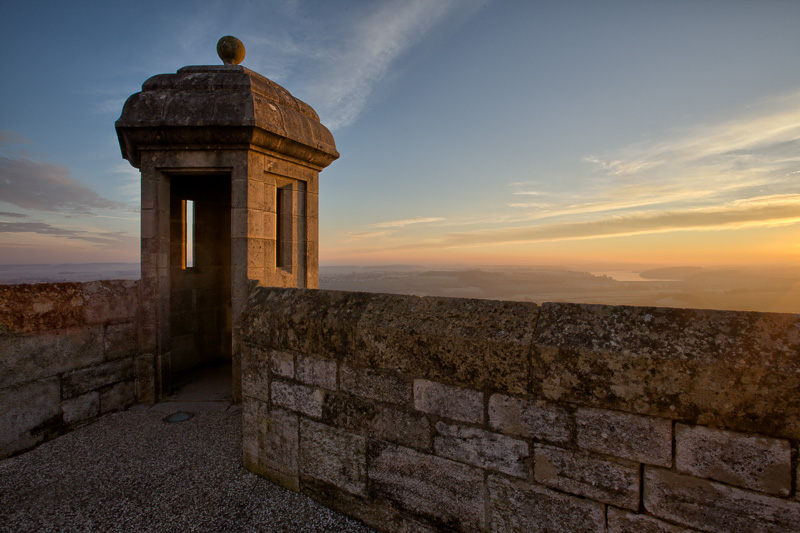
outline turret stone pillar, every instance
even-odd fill
[[[224,37],[217,46],[225,65],[183,67],[175,73],[153,76],[125,104],[116,128],[123,157],[141,171],[141,284],[139,323],[140,352],[136,361],[137,398],[140,403],[154,403],[169,394],[171,374],[219,359],[233,359],[234,398],[238,399],[240,392],[239,357],[236,336],[238,321],[252,279],[265,286],[317,288],[318,282],[318,173],[339,156],[331,133],[321,124],[315,111],[276,83],[238,64],[244,56],[244,47],[233,37]]]

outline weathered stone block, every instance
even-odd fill
[[[489,423],[492,428],[504,433],[556,443],[561,443],[569,441],[572,422],[572,415],[562,407],[542,401],[531,402],[504,395],[494,394],[489,398]]]
[[[269,386],[270,378],[269,374],[270,360],[269,354],[259,348],[244,345],[241,350],[243,363],[241,369],[242,388],[243,394],[265,401],[269,401]]]
[[[13,333],[29,333],[79,327],[84,325],[84,308],[83,283],[49,283],[38,284],[0,285],[0,326]]]
[[[733,531],[785,533],[796,533],[800,519],[800,503],[732,487],[719,483],[659,469],[645,467],[644,505],[649,512],[661,518],[706,531],[725,533]]]
[[[294,356],[291,354],[286,352],[274,350],[270,353],[271,369],[275,375],[288,378],[293,378],[295,369],[294,362]]]
[[[543,485],[628,509],[637,510],[639,505],[640,468],[638,463],[617,459],[608,459],[582,452],[544,445],[536,445],[534,449],[534,479]]]
[[[336,390],[336,362],[331,360],[323,359],[317,357],[302,355],[298,355],[296,371],[296,379],[306,384],[323,388],[330,390]]]
[[[36,380],[104,362],[102,342],[102,327],[70,329],[34,334],[4,336],[2,340],[3,346],[3,370],[0,374],[0,388],[23,382]]]
[[[85,319],[88,324],[108,324],[114,322],[135,322],[138,301],[137,296],[137,281],[95,281],[83,284],[83,292],[85,300]]]
[[[89,391],[94,390],[123,381],[132,379],[134,375],[133,358],[127,358],[67,373],[62,376],[62,397],[66,399],[81,395]]]
[[[98,392],[94,391],[78,397],[64,401],[61,405],[62,415],[64,423],[71,424],[83,421],[98,416],[100,403],[100,396]]]
[[[135,322],[112,324],[105,327],[103,338],[105,357],[108,360],[114,360],[128,357],[132,357],[136,354],[138,349],[137,338],[137,327]]]
[[[434,439],[434,450],[437,455],[473,465],[486,469],[496,471],[523,478],[527,477],[527,469],[523,461],[529,454],[529,448],[526,442],[506,436],[476,428],[452,425],[441,422],[437,422],[436,427],[438,434]]]
[[[478,530],[484,526],[484,487],[483,472],[477,468],[395,445],[376,445],[370,448],[369,470],[371,494],[379,498],[387,498],[396,502],[411,512],[426,515],[452,528],[470,531]]]
[[[372,295],[370,304],[358,323],[359,349],[348,354],[348,361],[355,366],[367,366],[377,369],[394,370],[434,381],[466,386],[476,389],[489,389],[512,394],[520,394],[528,391],[530,346],[539,311],[536,304],[470,299],[416,297],[403,295]]]
[[[321,390],[302,385],[273,380],[271,384],[271,399],[274,404],[315,418],[320,418],[322,414],[322,407],[324,399],[324,394]]]
[[[549,400],[687,421],[693,424],[719,427],[792,439],[800,439],[800,361],[796,348],[800,342],[800,315],[768,313],[550,303],[542,306],[532,353],[533,379],[530,392]]]
[[[412,387],[410,383],[394,375],[379,372],[366,368],[357,368],[346,365],[341,365],[340,370],[341,390],[364,398],[401,405],[409,404],[412,399]]]
[[[274,407],[271,411],[260,413],[267,415],[259,417],[255,422],[258,432],[259,465],[271,472],[271,479],[292,490],[299,490],[298,478],[299,470],[299,432],[298,415]]]
[[[749,489],[787,497],[791,489],[791,448],[789,442],[784,440],[745,435],[740,433],[704,427],[694,427],[678,424],[676,428],[676,469],[699,477],[712,479]]]
[[[60,398],[60,387],[57,377],[26,383],[0,390],[0,450],[0,459],[11,454],[34,446],[60,430],[61,419]]]
[[[613,411],[584,408],[576,410],[577,444],[584,449],[657,466],[672,466],[672,421]]]
[[[301,473],[329,483],[352,494],[365,495],[367,478],[366,463],[366,445],[364,437],[302,418],[300,425],[300,469]]]
[[[276,350],[318,354],[322,356],[334,356],[355,351],[357,347],[356,338],[358,321],[370,301],[379,295],[330,291],[308,291],[296,289],[259,288],[250,293],[242,319],[243,335],[252,343]]]
[[[398,505],[388,500],[381,500],[369,499],[340,490],[326,483],[304,475],[301,479],[304,494],[309,496],[323,505],[358,519],[367,525],[374,528],[378,531],[389,533],[441,533],[443,529],[430,523],[420,516],[412,517]]]
[[[258,464],[259,458],[259,442],[258,425],[262,417],[261,414],[266,412],[266,403],[259,399],[243,394],[242,399],[242,447],[243,451],[242,456],[244,466],[253,472],[260,473]]]
[[[475,423],[482,423],[484,418],[483,407],[483,393],[478,391],[459,388],[423,379],[416,379],[414,383],[414,406],[419,411],[459,421]]]
[[[506,532],[529,531],[556,533],[590,532],[605,533],[605,509],[603,504],[563,494],[518,480],[510,480],[495,474],[488,477],[488,484],[491,519],[490,525],[493,532]]]
[[[607,510],[607,519],[608,533],[682,533],[693,532],[697,530],[677,526],[661,521],[649,516],[636,514],[618,509],[609,506]]]
[[[135,403],[135,384],[134,380],[128,380],[116,384],[100,392],[100,413],[104,414],[115,411],[123,410]]]
[[[355,397],[338,394],[326,394],[323,409],[323,421],[332,425],[341,427],[375,438],[418,449],[430,449],[431,443],[431,430],[429,421],[425,416]]]
[[[155,367],[154,356],[149,354],[137,355],[134,360],[135,374],[136,399],[138,403],[147,404],[149,405],[154,403],[156,399],[155,380]]]

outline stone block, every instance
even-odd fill
[[[357,326],[359,319],[371,300],[378,296],[373,294],[330,291],[313,291],[259,287],[251,293],[247,302],[242,322],[243,335],[252,343],[258,344],[266,348],[332,357],[357,352]]]
[[[410,404],[412,399],[412,388],[411,383],[391,374],[378,372],[367,368],[357,368],[342,364],[340,370],[341,389],[351,394],[369,399],[401,405]]]
[[[370,447],[369,458],[370,493],[379,498],[386,498],[396,502],[410,512],[427,516],[453,529],[471,531],[484,528],[484,476],[482,470],[450,460],[426,454],[401,446],[376,444]]]
[[[711,426],[796,440],[800,439],[800,362],[796,349],[800,341],[800,315],[768,313],[553,303],[543,304],[533,341],[531,393],[552,401],[680,420],[693,425]]]
[[[102,327],[98,326],[22,335],[10,335],[2,338],[3,348],[3,369],[0,373],[0,389],[18,383],[45,378],[73,370],[98,364],[104,361],[102,342]]]
[[[132,357],[82,369],[67,373],[62,376],[62,397],[66,399],[81,395],[89,391],[96,390],[118,382],[132,379],[134,375],[134,366]]]
[[[78,397],[63,401],[61,405],[62,415],[64,423],[69,425],[91,419],[99,415],[100,397],[99,392],[93,391]]]
[[[246,345],[242,345],[241,352],[241,378],[242,394],[250,396],[265,401],[269,401],[269,378],[270,358],[268,353],[257,347],[253,347]]]
[[[438,434],[434,439],[434,451],[436,455],[459,461],[486,469],[504,473],[509,475],[523,478],[527,478],[527,468],[523,461],[529,456],[529,447],[526,442],[503,435],[486,431],[478,428],[451,425],[443,422],[439,422],[435,426]]]
[[[132,322],[136,320],[136,311],[138,303],[137,281],[96,281],[83,284],[83,291],[85,302],[85,319],[88,324],[107,324],[117,322]]]
[[[735,531],[754,533],[768,532],[777,533],[797,533],[800,522],[800,502],[778,498],[656,468],[645,467],[644,504],[648,512],[660,518],[705,531],[724,533]]]
[[[620,412],[586,408],[581,408],[576,411],[576,439],[579,446],[587,450],[648,464],[668,467],[672,465],[672,424],[670,420],[666,420]]]
[[[149,405],[155,403],[156,399],[155,380],[155,358],[150,354],[139,355],[134,359],[136,400],[139,403]]]
[[[297,380],[309,385],[315,386],[331,390],[336,390],[336,361],[305,355],[298,355],[295,376]]]
[[[313,478],[303,476],[301,480],[303,493],[327,507],[356,518],[377,531],[388,533],[441,533],[443,529],[418,516],[412,518],[397,505],[387,500],[375,500],[353,495]]]
[[[111,324],[104,328],[104,334],[103,338],[105,359],[112,360],[135,356],[138,350],[137,337],[137,326],[135,322]]]
[[[529,531],[556,533],[590,532],[605,533],[605,506],[601,503],[570,496],[518,480],[510,480],[499,475],[491,474],[488,479],[490,514],[490,530],[494,532],[506,532]]]
[[[536,445],[534,449],[534,477],[537,482],[550,487],[598,501],[637,511],[639,505],[640,469],[638,463],[617,459],[609,459],[583,452],[545,445]]]
[[[791,490],[791,447],[788,441],[744,434],[699,426],[694,428],[679,423],[676,427],[676,468],[680,471],[699,477],[712,479],[744,488],[781,496],[788,496]]]
[[[76,283],[45,283],[39,284],[0,285],[0,330],[16,333],[31,333],[81,327],[85,325],[84,318],[85,299],[83,293],[84,284]]]
[[[492,390],[512,394],[522,394],[529,390],[530,345],[539,311],[535,304],[471,299],[382,295],[372,295],[370,305],[359,321],[358,334],[359,349],[348,354],[348,361],[355,366],[368,366],[372,368],[397,371],[434,381],[450,383],[480,390]]]
[[[622,510],[609,506],[607,510],[607,519],[608,533],[685,533],[697,531],[695,530],[677,526],[662,521],[646,515],[641,515]]]
[[[414,383],[414,408],[422,412],[463,422],[482,423],[484,419],[483,398],[483,393],[474,390],[459,388],[423,379],[416,379]]]
[[[300,421],[300,470],[302,474],[321,480],[352,494],[365,495],[367,483],[366,456],[366,443],[364,437],[306,419]]]
[[[59,432],[61,428],[60,387],[57,377],[24,383],[0,390],[0,450],[0,458],[4,458],[12,454],[32,447]]]
[[[273,409],[267,413],[264,409],[266,416],[254,420],[258,434],[258,449],[259,465],[269,473],[270,479],[287,488],[294,490],[299,490],[299,428],[297,415],[280,409]]]
[[[489,423],[492,428],[507,434],[556,443],[563,443],[569,441],[571,435],[572,415],[565,409],[556,405],[540,401],[532,402],[504,395],[494,394],[489,398]]]
[[[429,420],[424,416],[417,413],[412,413],[390,406],[355,397],[338,394],[326,394],[323,409],[323,421],[332,425],[341,427],[370,437],[387,441],[413,448],[429,450],[431,446],[431,430]]]
[[[135,391],[135,384],[134,380],[128,380],[116,384],[100,392],[100,413],[103,414],[126,409],[136,402]]]
[[[324,394],[321,390],[303,385],[295,384],[277,380],[271,381],[271,389],[270,393],[272,402],[276,405],[294,411],[316,418],[320,418],[322,414],[322,407],[324,399]]]

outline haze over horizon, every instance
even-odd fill
[[[113,126],[124,102],[147,78],[193,64],[220,64],[214,46],[221,35],[236,35],[248,49],[243,65],[270,78],[316,109],[333,134],[342,157],[320,174],[320,262],[325,265],[424,264],[495,265],[553,265],[630,264],[655,266],[800,265],[800,2],[640,2],[624,1],[507,2],[482,0],[191,2],[144,2],[30,2],[1,4],[2,60],[9,75],[0,93],[0,264],[139,262],[139,172],[122,159]]]

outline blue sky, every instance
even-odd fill
[[[500,0],[294,1],[29,2],[0,1],[3,77],[0,102],[0,263],[138,261],[138,172],[121,158],[113,126],[125,100],[150,76],[193,64],[219,64],[214,45],[223,34],[239,36],[248,50],[243,65],[272,79],[315,108],[334,135],[342,157],[321,174],[321,260],[323,264],[425,263],[462,264],[634,263],[639,264],[800,263],[800,1],[504,1]]]

